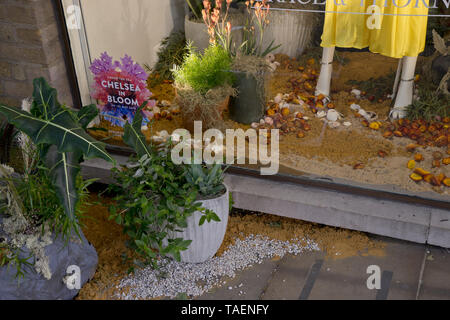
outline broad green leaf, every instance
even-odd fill
[[[151,154],[144,135],[141,130],[142,124],[143,119],[141,111],[146,104],[145,102],[136,112],[132,124],[126,123],[124,128],[124,132],[123,141],[134,150],[137,154],[139,158],[144,157],[142,156],[146,155],[151,158]]]
[[[81,168],[80,165],[80,159],[83,154],[70,152],[64,153],[58,152],[56,146],[52,145],[48,150],[43,161],[49,169],[49,173],[57,195],[64,208],[67,215],[70,219],[74,219],[76,205],[79,199],[76,184],[76,180]]]
[[[80,124],[83,129],[87,129],[87,127],[98,115],[99,114],[97,106],[93,104],[82,107],[78,112],[77,115],[79,124]]]
[[[204,215],[202,216],[201,217],[199,222],[199,226],[202,226],[204,224],[207,217]]]
[[[33,80],[33,88],[34,86],[33,94],[32,114],[36,116],[47,120],[60,111],[61,106],[57,99],[57,89],[50,87],[45,79],[41,77]]]
[[[30,137],[34,144],[38,145],[43,144],[51,144],[57,146],[58,152],[79,152],[85,155],[86,158],[93,158],[98,157],[110,162],[114,162],[114,160],[106,151],[103,143],[97,141],[87,134],[73,118],[69,110],[61,110],[56,114],[47,120],[38,118],[29,113],[16,108],[3,105],[0,105],[0,112],[6,116],[9,122],[15,125],[18,129],[22,131]]]

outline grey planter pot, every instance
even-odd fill
[[[53,243],[44,248],[49,261],[49,265],[53,276],[48,280],[34,270],[34,267],[26,267],[25,277],[19,281],[15,278],[16,268],[14,265],[0,267],[0,300],[68,300],[72,299],[78,294],[79,290],[70,288],[63,281],[67,274],[67,268],[70,266],[75,266],[79,268],[80,283],[81,287],[94,276],[98,262],[98,257],[95,248],[88,241],[80,229],[81,241],[77,238],[66,245],[64,240],[59,237],[53,239]],[[20,255],[21,258],[27,258],[31,252],[24,246]],[[5,236],[1,228],[3,217],[4,216],[0,215],[0,237]]]
[[[182,238],[186,240],[192,240],[192,242],[187,250],[181,252],[181,261],[192,263],[201,263],[213,257],[217,252],[223,241],[227,226],[229,214],[229,191],[227,187],[225,194],[215,199],[205,200],[202,201],[202,206],[215,212],[219,217],[221,221],[219,222],[214,221],[206,222],[201,226],[198,225],[202,214],[196,211],[187,221],[188,226],[181,232],[176,232],[170,235],[171,238]]]
[[[209,37],[205,23],[192,21],[190,20],[188,14],[185,17],[185,35],[187,42],[191,41],[198,52],[203,53],[205,49],[209,46]],[[238,11],[234,11],[230,10],[230,20],[232,24],[232,37],[234,49],[239,47],[243,41],[243,26],[242,26],[245,21],[245,15]]]
[[[205,49],[209,46],[209,37],[206,25],[202,22],[196,22],[190,20],[188,14],[185,17],[185,34],[186,40],[192,42],[194,47],[200,52],[203,53]]]
[[[263,42],[263,48],[266,49],[273,39],[274,41],[274,45],[282,45],[277,49],[271,53],[283,53],[291,57],[297,57],[301,55],[310,43],[314,26],[314,17],[312,13],[275,10],[271,10],[268,17],[270,22],[265,30]]]

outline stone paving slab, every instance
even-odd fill
[[[310,268],[316,260],[324,259],[324,252],[307,252],[296,256],[290,255],[285,256],[281,261],[274,275],[262,296],[262,300],[295,300],[299,299],[301,292],[305,285]]]
[[[258,264],[243,271],[239,272],[235,278],[228,281],[222,287],[214,289],[210,292],[200,298],[202,300],[259,300],[268,283],[271,279],[273,274],[276,270],[278,263],[276,260],[268,260],[261,264]]]
[[[418,298],[421,300],[450,300],[450,250],[436,247],[429,247],[427,250],[427,254],[424,267],[422,282],[423,282]]]
[[[372,256],[362,256],[339,259],[324,258],[316,278],[311,285],[308,295],[302,297],[303,299],[318,300],[326,299],[335,300],[364,300],[387,299],[415,299],[420,273],[421,265],[423,260],[424,246],[422,245],[388,239],[386,250],[386,256],[382,257]],[[266,293],[275,293],[267,296],[271,299],[297,299],[304,291],[304,286],[308,281],[312,269],[320,259],[320,253],[313,256],[301,256],[284,259],[280,265],[270,284]],[[371,290],[367,288],[367,280],[369,276],[366,269],[373,264],[380,267],[382,290]],[[287,285],[280,283],[280,278],[288,278]],[[297,279],[291,279],[289,275],[297,275]],[[305,274],[307,267],[309,274]],[[271,289],[276,287],[278,290]]]
[[[338,259],[333,259],[326,256],[324,252],[306,252],[296,256],[287,255],[278,261],[270,260],[239,273],[237,277],[229,281],[222,287],[217,289],[198,299],[215,299],[238,300],[252,299],[273,300],[298,300],[302,299],[315,300],[394,300],[398,299],[411,300],[416,299],[422,274],[422,283],[419,299],[450,299],[450,253],[446,249],[388,238],[374,236],[375,239],[382,240],[386,245],[383,256],[360,256]],[[367,280],[371,274],[367,274],[367,268],[372,265],[380,267],[381,289],[368,289]],[[428,258],[424,260],[426,249],[430,251]],[[246,294],[240,294],[241,290]]]
[[[432,208],[431,213],[431,217],[430,228],[427,242],[432,245],[450,248],[450,210],[444,210]]]

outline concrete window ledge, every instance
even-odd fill
[[[420,243],[427,243],[433,245],[450,248],[450,211],[418,204],[409,204],[409,203],[358,195],[284,182],[280,182],[233,174],[227,174],[226,182],[232,193],[236,208],[261,212],[337,227],[345,228]],[[112,183],[110,172],[112,165],[98,159],[88,161],[83,164],[82,173],[85,177],[94,178],[99,178],[101,182]],[[125,163],[128,157],[116,156],[118,163]]]

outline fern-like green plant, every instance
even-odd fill
[[[232,73],[230,72],[232,59],[226,51],[221,46],[213,45],[207,48],[203,55],[195,52],[190,44],[188,46],[189,53],[181,67],[176,67],[173,71],[176,84],[182,86],[187,86],[204,95],[208,90],[225,85],[232,85],[234,78]]]

